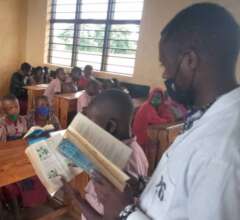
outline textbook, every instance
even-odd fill
[[[45,127],[35,126],[31,127],[28,131],[24,136],[23,138],[26,139],[24,138],[32,137],[36,137],[41,135],[45,132],[52,131],[55,129],[53,125],[52,124],[48,124],[48,125],[43,126]]]
[[[60,176],[64,176],[69,181],[77,175],[84,171],[88,173],[95,169],[104,176],[117,188],[121,191],[124,190],[126,183],[129,178],[123,171],[133,151],[127,146],[97,125],[79,112],[64,133],[54,135],[48,139],[29,146],[26,150],[26,152],[38,176],[50,194],[54,195],[57,190],[61,188],[62,185],[60,180]],[[48,153],[48,155],[45,154],[41,155],[43,151]]]
[[[68,182],[83,171],[83,170],[75,165],[68,159],[63,156],[58,150],[58,145],[62,142],[63,138],[61,135],[55,135],[55,136],[35,143],[30,145],[25,151],[25,152],[29,159],[34,169],[36,174],[51,196],[54,196],[57,191],[62,187],[62,183],[61,179],[62,175]]]

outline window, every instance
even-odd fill
[[[70,66],[78,66],[82,67],[88,64],[92,65],[96,70],[112,72],[128,75],[132,75],[134,69],[137,46],[137,42],[139,37],[139,30],[144,0],[52,0],[51,5],[51,16],[50,20],[48,62],[52,64]]]

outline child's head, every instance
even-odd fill
[[[48,98],[45,96],[40,96],[36,98],[36,104],[35,102],[36,108],[36,116],[40,118],[44,118],[42,119],[48,118],[49,114],[49,105]]]
[[[30,74],[32,68],[30,64],[28,63],[22,63],[20,68],[20,72],[24,75],[30,75]]]
[[[93,67],[90,65],[86,65],[84,69],[84,73],[85,77],[90,78],[93,72]]]
[[[112,89],[105,91],[97,96],[91,102],[85,111],[87,116],[88,117],[97,124],[120,140],[128,139],[131,135],[131,123],[134,109],[132,101],[129,95],[120,90]]]
[[[33,72],[33,75],[34,79],[38,81],[42,79],[43,77],[43,68],[39,66],[35,68],[34,68],[32,72]]]
[[[94,96],[98,95],[100,91],[100,87],[101,87],[99,82],[96,80],[90,80],[86,88],[86,91],[89,96]]]
[[[66,77],[66,75],[63,68],[59,68],[57,69],[56,70],[56,78],[57,78],[61,81],[65,81]]]
[[[80,80],[80,79],[82,72],[81,68],[77,67],[73,67],[72,71],[71,72],[71,77],[73,81],[77,81]]]
[[[3,97],[2,101],[3,109],[5,113],[8,117],[10,119],[13,121],[16,121],[20,112],[20,108],[18,100],[14,95],[7,95]]]

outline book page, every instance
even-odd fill
[[[41,181],[46,188],[50,195],[54,196],[53,195],[62,187],[61,176],[64,176],[67,181],[69,181],[82,172],[81,168],[77,167],[68,159],[63,156],[58,152],[57,147],[62,140],[62,135],[58,135],[31,145],[27,148],[25,152],[30,160],[35,171]]]
[[[50,131],[55,129],[53,125],[52,124],[48,124],[48,125],[43,126],[45,127],[35,126],[31,127],[24,136],[23,139],[24,139],[29,136],[34,134],[35,133],[40,132],[38,133],[45,131]]]
[[[132,152],[132,150],[127,146],[117,139],[100,127],[93,122],[81,113],[80,114],[79,112],[70,125],[67,130],[73,130],[78,133],[100,152],[109,160],[121,169],[124,169],[129,159]]]

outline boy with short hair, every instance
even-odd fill
[[[90,80],[86,88],[86,90],[82,91],[82,93],[78,99],[77,106],[77,111],[79,112],[83,112],[84,110],[95,96],[99,94],[100,90],[100,85],[98,81],[94,80]]]
[[[136,141],[136,137],[132,137],[131,128],[131,123],[134,109],[132,101],[129,95],[125,94],[122,90],[112,89],[102,93],[92,100],[92,101],[86,109],[85,113],[87,117],[121,141],[128,145],[132,150],[132,154],[126,167],[125,166],[125,171],[126,171],[133,176],[137,177],[142,176],[147,176],[148,170],[148,162],[146,157],[143,151]],[[86,188],[85,200],[101,215],[104,213],[104,208],[98,198],[93,185],[91,181],[90,181]],[[92,218],[86,218],[90,220]]]

